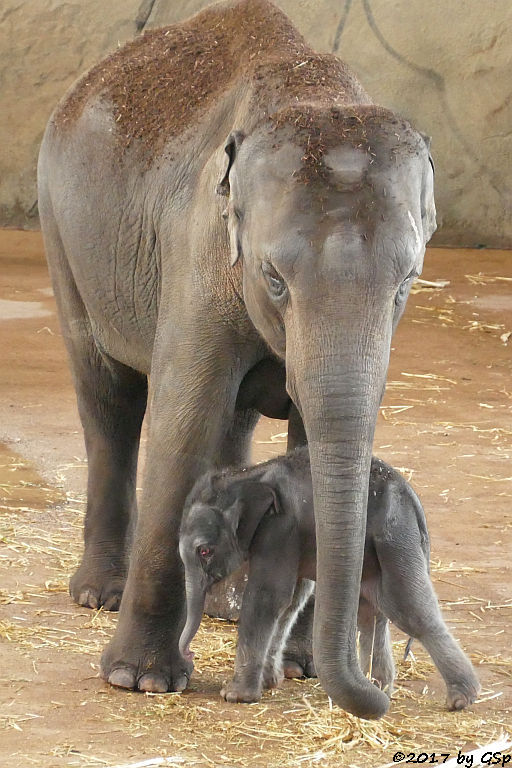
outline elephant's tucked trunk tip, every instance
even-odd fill
[[[344,710],[362,719],[372,720],[379,719],[387,713],[390,705],[390,700],[386,693],[379,689],[360,673],[359,678],[349,682],[345,679],[343,685],[333,684],[333,677],[329,676],[327,680],[322,671],[317,670],[322,686],[334,703]]]

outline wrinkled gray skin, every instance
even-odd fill
[[[282,652],[291,628],[313,589],[316,570],[315,531],[312,487],[308,451],[304,448],[245,471],[210,473],[198,481],[186,502],[180,533],[180,554],[184,562],[187,600],[187,622],[180,641],[180,649],[185,656],[191,657],[190,644],[200,624],[207,590],[248,560],[249,574],[241,610],[234,676],[220,693],[229,702],[252,702],[260,700],[262,689],[276,687],[283,678]],[[429,574],[429,541],[424,512],[417,495],[401,475],[381,460],[374,458],[371,464],[364,557],[357,622],[360,633],[360,655],[362,671],[391,697],[395,673],[389,630],[389,620],[411,637],[419,639],[428,651],[446,683],[448,710],[461,710],[475,701],[479,685],[471,664],[451,635],[443,620]]]
[[[185,688],[192,665],[178,653],[178,640],[184,624],[184,582],[177,544],[182,505],[195,480],[209,468],[245,463],[257,414],[286,417],[296,408],[304,425],[310,449],[316,513],[318,572],[313,640],[318,677],[335,703],[362,717],[381,717],[390,701],[361,674],[354,649],[373,432],[386,378],[392,333],[404,309],[412,279],[421,272],[425,247],[435,228],[432,169],[424,137],[388,113],[369,152],[364,147],[364,121],[354,117],[350,142],[340,132],[339,143],[322,156],[330,174],[322,183],[300,183],[304,149],[292,122],[271,128],[268,113],[299,102],[279,74],[261,106],[261,82],[241,75],[178,135],[170,135],[151,163],[137,152],[136,142],[120,154],[113,109],[107,97],[92,95],[77,118],[59,127],[52,117],[43,139],[39,162],[39,207],[46,249],[64,337],[70,357],[88,456],[88,499],[83,560],[69,587],[74,600],[83,605],[116,609],[123,594],[116,633],[102,657],[101,674],[114,686],[156,692]],[[135,512],[135,482],[140,429],[146,406],[150,373],[150,427],[143,490],[128,568],[127,548]],[[366,111],[372,102],[348,74],[344,89],[347,115]],[[308,86],[306,106],[321,116],[330,114],[319,87]],[[223,13],[223,4],[212,7],[211,13]],[[244,0],[247,8],[263,4]]]

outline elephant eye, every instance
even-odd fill
[[[212,553],[212,551],[210,547],[200,545],[197,550],[199,555],[201,559],[206,560],[207,560],[211,557]]]
[[[404,300],[407,295],[409,289],[412,282],[417,275],[416,271],[412,271],[402,283],[401,283],[395,296],[395,304],[400,304]]]
[[[276,297],[280,297],[286,292],[286,283],[282,277],[272,265],[270,262],[262,262],[262,271],[265,277],[270,293]]]

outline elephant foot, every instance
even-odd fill
[[[266,689],[275,689],[279,687],[282,682],[284,678],[284,674],[282,668],[277,668],[274,667],[270,668],[265,668],[263,676],[263,687]]]
[[[164,633],[157,633],[161,640],[151,645],[149,634],[144,634],[142,642],[127,638],[120,644],[115,636],[104,652],[101,659],[101,677],[112,686],[124,689],[155,693],[164,693],[172,691],[183,691],[187,686],[194,667],[192,662],[183,658],[177,649],[173,651],[170,637],[166,635],[165,642],[161,642]]]
[[[283,664],[284,674],[286,678],[313,678],[317,677],[313,657],[312,639],[314,608],[314,596],[311,595],[292,628],[283,655]]]
[[[372,666],[371,676],[371,680],[374,685],[383,691],[391,698],[394,690],[395,670],[392,655],[388,657],[384,656],[379,659],[374,659]]]
[[[291,640],[293,641],[289,643],[283,656],[283,666],[284,676],[289,679],[296,678],[317,678],[311,647],[311,642],[306,639],[301,642]]]
[[[253,703],[259,701],[261,698],[262,692],[260,688],[254,688],[235,681],[231,681],[221,690],[220,695],[224,700],[230,703]]]
[[[373,677],[372,675],[371,681],[376,687],[385,692],[388,697],[391,698],[393,694],[394,690],[394,679],[389,680],[383,677],[382,680],[380,676]]]
[[[310,660],[304,659],[299,660],[283,658],[284,677],[288,679],[293,679],[316,678],[317,676],[314,663],[312,657]]]
[[[116,569],[110,558],[107,567],[102,568],[100,563],[96,563],[93,569],[84,560],[70,580],[69,592],[73,600],[79,605],[95,609],[103,608],[108,611],[118,611],[125,585],[126,575],[124,567],[120,566]]]
[[[313,678],[317,677],[312,652],[312,643],[310,637],[295,637],[292,635],[289,640],[283,655],[283,664],[284,676],[289,679],[296,678]]]
[[[475,678],[475,681],[470,681],[459,686],[455,685],[449,686],[446,701],[447,709],[451,711],[459,711],[464,709],[474,703],[478,695],[480,687]]]

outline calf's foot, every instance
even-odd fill
[[[312,653],[308,653],[304,649],[294,652],[287,648],[283,658],[283,669],[284,675],[287,679],[300,678],[313,678],[317,677]]]
[[[292,628],[283,653],[283,667],[285,678],[313,678],[317,676],[313,659],[312,635],[313,627],[314,601],[314,596],[311,595],[303,609],[299,614],[297,619]]]
[[[263,675],[263,687],[266,689],[274,689],[279,687],[282,682],[284,678],[284,674],[282,668],[277,667],[268,665],[265,669]]]
[[[394,690],[395,668],[391,654],[382,654],[373,659],[371,670],[371,679],[374,684],[383,691],[391,698]]]
[[[226,701],[232,703],[253,703],[259,701],[261,698],[262,692],[261,687],[252,686],[233,680],[222,688],[220,695]]]

